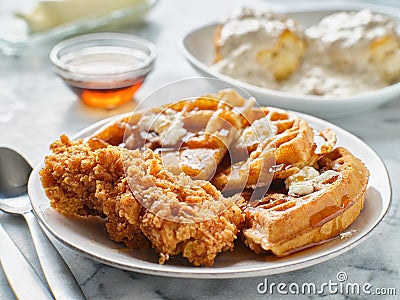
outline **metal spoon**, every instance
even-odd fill
[[[19,214],[23,216],[28,224],[43,272],[54,297],[57,299],[85,299],[84,295],[71,271],[57,250],[44,233],[40,227],[33,213],[29,198],[26,193],[28,179],[32,169],[28,162],[17,152],[8,148],[0,147],[0,210],[8,213]]]

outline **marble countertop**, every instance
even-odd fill
[[[391,207],[384,219],[369,239],[351,250],[333,259],[304,269],[276,275],[246,278],[209,280],[183,279],[153,276],[122,270],[99,263],[77,253],[55,241],[56,245],[72,270],[88,299],[232,299],[277,297],[286,299],[287,295],[276,293],[272,295],[258,293],[257,286],[266,280],[277,283],[327,282],[335,279],[339,272],[344,272],[357,283],[371,283],[374,287],[393,288],[400,294],[400,189],[398,184],[400,177],[400,98],[373,112],[359,116],[329,120],[364,140],[384,161],[391,179],[393,192]],[[64,133],[71,135],[96,121],[132,109],[129,105],[108,111],[92,109],[81,104],[76,98],[51,71],[48,55],[50,43],[31,49],[19,57],[8,57],[0,54],[0,146],[9,146],[22,152],[33,166],[37,164],[48,150],[48,145]],[[122,27],[119,31],[134,33],[152,40],[158,49],[158,57],[155,68],[137,95],[138,100],[162,85],[172,81],[199,75],[185,60],[177,48],[177,40],[189,29],[219,20],[235,8],[242,6],[242,1],[211,1],[162,0],[140,25]],[[0,221],[38,272],[43,277],[27,227],[22,218],[0,213]],[[11,299],[15,298],[0,268],[0,299]],[[261,7],[272,6],[268,1],[253,1],[247,5]],[[328,299],[347,299],[342,293],[326,295]],[[316,295],[298,295],[299,299],[313,299]],[[363,298],[363,296],[352,295],[347,298]],[[290,1],[282,1],[281,5],[290,5]],[[394,4],[395,0],[387,3]]]

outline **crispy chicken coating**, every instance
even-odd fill
[[[159,263],[163,264],[172,256],[180,253],[196,266],[212,266],[217,253],[228,250],[233,250],[237,235],[244,222],[244,214],[236,204],[234,198],[224,198],[220,192],[207,181],[199,180],[193,180],[185,174],[174,175],[165,169],[159,156],[148,149],[142,155],[138,152],[131,152],[127,164],[127,176],[130,182],[131,189],[135,191],[135,195],[147,209],[142,218],[140,228],[160,255]]]
[[[164,263],[172,256],[180,253],[196,266],[211,266],[219,252],[234,249],[234,242],[241,227],[244,223],[244,214],[236,204],[234,198],[224,198],[218,190],[207,181],[195,180],[184,174],[174,175],[165,169],[159,156],[149,149],[142,153],[137,150],[128,150],[109,145],[105,148],[93,149],[87,144],[80,141],[72,142],[65,135],[51,145],[52,154],[46,156],[44,168],[40,172],[42,184],[53,208],[64,214],[83,216],[95,215],[107,218],[106,229],[109,236],[113,241],[125,243],[129,248],[146,248],[150,241],[160,256],[159,263]]]
[[[64,134],[60,139],[51,145],[52,154],[48,155],[45,160],[45,166],[40,172],[42,184],[53,208],[62,213],[68,215],[87,216],[91,215],[96,216],[107,217],[106,229],[110,238],[117,242],[123,242],[130,248],[144,248],[148,247],[148,241],[140,230],[140,217],[143,212],[143,208],[132,195],[124,175],[122,156],[123,149],[111,146],[94,150],[80,140],[72,142]],[[129,211],[129,218],[122,217],[126,215],[125,210]]]

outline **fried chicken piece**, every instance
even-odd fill
[[[118,242],[124,242],[126,246],[132,249],[138,248],[145,249],[148,247],[148,241],[142,233],[140,229],[140,218],[144,211],[142,206],[133,196],[124,173],[123,157],[122,154],[124,150],[118,147],[112,146],[107,146],[109,147],[95,150],[97,165],[94,169],[94,173],[97,179],[96,190],[96,196],[103,204],[103,213],[107,216],[106,229],[111,240]]]
[[[141,232],[139,222],[143,209],[133,196],[125,179],[122,157],[123,149],[113,146],[94,150],[80,140],[75,142],[70,141],[67,136],[63,135],[60,140],[53,143],[50,147],[53,153],[46,157],[44,167],[40,173],[42,184],[52,207],[63,214],[82,216],[96,216],[107,217],[106,229],[110,238],[117,242],[124,242],[129,248],[147,248],[149,242]]]
[[[72,142],[64,135],[51,146],[52,153],[46,157],[44,167],[40,173],[43,186],[53,208],[62,213],[81,216],[107,216],[106,229],[110,238],[117,242],[123,242],[130,248],[146,248],[149,239],[160,255],[160,263],[164,263],[169,257],[180,253],[196,266],[203,265],[210,266],[219,252],[233,249],[239,228],[244,224],[244,215],[233,198],[224,198],[219,191],[207,181],[195,180],[184,174],[174,175],[165,169],[159,156],[149,149],[142,153],[137,150],[128,150],[109,145],[105,148],[94,149],[81,141]],[[126,167],[127,175],[123,171]]]
[[[222,251],[233,250],[235,240],[240,229],[244,222],[244,215],[236,203],[234,198],[224,198],[218,190],[207,181],[199,180],[193,180],[186,174],[173,175],[163,166],[160,157],[149,149],[142,153],[135,151],[128,152],[129,157],[125,159],[128,180],[135,197],[148,209],[143,216],[140,227],[142,231],[150,241],[159,254],[159,263],[163,264],[172,256],[181,253],[195,266],[211,266],[217,254]]]
[[[51,201],[51,206],[58,211],[65,214],[82,216],[97,215],[103,216],[102,203],[95,197],[96,189],[96,179],[94,176],[94,169],[97,165],[96,161],[96,157],[91,149],[80,141],[74,142],[70,141],[64,134],[61,138],[50,145],[51,154],[45,157],[45,167],[40,171],[41,181],[47,196]]]

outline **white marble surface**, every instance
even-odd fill
[[[117,269],[91,260],[57,243],[58,247],[75,275],[88,299],[232,299],[277,297],[286,299],[288,295],[262,295],[257,292],[257,285],[267,277],[269,282],[298,283],[311,282],[318,284],[336,279],[337,272],[345,272],[353,282],[363,283],[368,282],[378,288],[395,288],[400,295],[400,211],[399,207],[400,197],[400,99],[396,100],[378,110],[362,116],[331,121],[358,136],[374,149],[386,164],[392,183],[393,193],[392,204],[386,217],[368,240],[346,253],[329,261],[304,269],[279,275],[227,280],[202,280],[169,278],[146,275]],[[104,117],[130,110],[130,105],[111,111],[96,110],[83,106],[51,71],[47,55],[51,44],[32,49],[21,57],[7,57],[0,54],[0,145],[17,149],[26,156],[33,165],[41,160],[50,143],[62,133],[71,134]],[[155,69],[137,96],[138,100],[151,91],[170,81],[198,75],[184,59],[177,49],[177,40],[187,30],[219,19],[241,4],[238,0],[212,1],[162,0],[141,25],[123,27],[120,31],[134,33],[153,40],[158,49],[158,58]],[[26,225],[20,217],[7,215],[0,212],[0,221],[43,278]],[[13,293],[0,269],[0,299],[13,299]],[[252,1],[251,6],[269,6],[270,2]],[[329,299],[346,299],[343,294],[325,295]],[[314,299],[315,295],[300,295],[299,299]],[[366,296],[351,296],[346,297],[362,299]],[[291,1],[284,1],[280,4],[290,5]],[[396,1],[386,2],[395,6]]]

